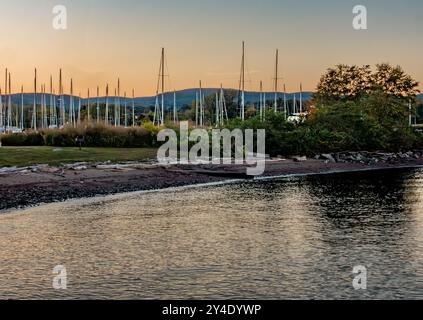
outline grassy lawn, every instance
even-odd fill
[[[115,148],[83,148],[81,151],[77,148],[64,148],[42,147],[0,147],[0,167],[7,167],[16,166],[20,167],[37,164],[41,164],[58,165],[67,163],[82,162],[104,162],[109,160],[113,162],[124,161],[133,161],[156,158],[157,150],[148,148],[121,149]]]

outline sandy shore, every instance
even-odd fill
[[[29,171],[18,173],[0,173],[0,210],[25,207],[42,203],[50,203],[68,199],[135,191],[159,189],[203,183],[216,182],[237,178],[245,178],[245,166],[211,166],[207,165],[195,166],[184,166],[180,165],[168,166],[152,166],[145,165],[133,168],[97,168],[91,167],[81,170],[47,168],[33,172]],[[380,163],[369,165],[358,163],[329,163],[319,160],[308,160],[304,162],[295,162],[291,160],[276,160],[267,162],[264,176],[277,176],[311,174],[354,171],[359,170],[388,169],[423,166],[423,159],[407,159],[396,164]]]

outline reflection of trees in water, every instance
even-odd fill
[[[406,194],[411,190],[407,190],[407,181],[413,175],[413,171],[395,170],[381,170],[383,171],[361,172],[316,176],[306,178],[306,183],[310,186],[309,190],[317,200],[320,208],[324,211],[327,217],[334,220],[335,223],[337,219],[351,219],[352,223],[357,222],[372,221],[378,214],[382,216],[387,220],[388,215],[395,219],[394,216],[398,217],[404,214],[405,210]]]
[[[399,283],[403,281],[412,281],[415,277],[415,265],[417,249],[416,242],[416,234],[414,228],[413,202],[418,198],[409,195],[417,192],[415,182],[416,170],[386,170],[373,172],[308,177],[305,181],[309,186],[309,190],[317,200],[318,208],[317,215],[326,222],[322,236],[325,243],[329,244],[328,251],[338,259],[340,254],[345,258],[345,265],[358,264],[367,264],[386,290],[387,298],[391,292],[397,291]]]

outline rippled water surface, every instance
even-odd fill
[[[153,298],[272,299],[327,298],[376,299],[423,298],[423,170],[408,170],[295,178],[243,183],[122,196],[113,198],[101,198],[48,205],[0,215],[0,298],[85,298],[148,299]],[[353,266],[364,265],[368,270],[368,290],[358,292],[352,287]],[[65,265],[68,276],[68,289],[60,292],[52,288],[53,268],[57,265]]]

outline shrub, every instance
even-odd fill
[[[76,128],[68,127],[61,129],[54,129],[42,130],[38,132],[34,131],[16,134],[8,134],[1,137],[4,146],[44,146],[67,147],[72,147],[76,146],[76,138],[80,136],[84,137],[84,146],[91,147],[113,147],[117,148],[140,147],[152,147],[158,144],[156,138],[158,129],[154,127],[134,127],[126,128],[101,125],[87,125],[89,126]]]
[[[43,146],[44,144],[44,140],[42,134],[37,132],[32,131],[28,131],[28,132],[12,134],[8,134],[2,135],[0,138],[3,146]]]

